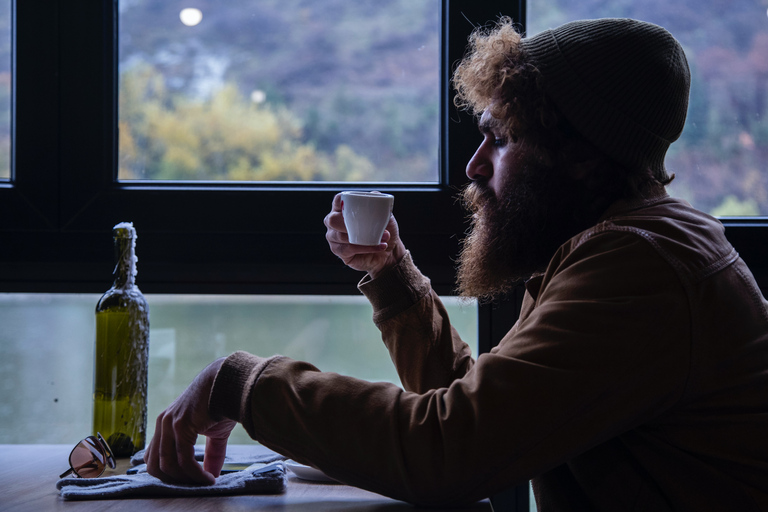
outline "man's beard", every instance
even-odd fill
[[[580,181],[571,179],[562,167],[544,166],[530,162],[506,173],[498,199],[486,181],[475,181],[465,188],[462,195],[464,205],[472,215],[470,232],[462,243],[458,271],[458,292],[464,297],[475,297],[482,302],[492,301],[509,292],[517,283],[543,271],[559,247],[576,234],[594,224],[598,218],[587,205],[584,188]]]

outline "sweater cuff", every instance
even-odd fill
[[[410,252],[406,252],[405,256],[395,265],[383,272],[374,280],[367,274],[358,285],[358,289],[367,297],[374,309],[373,320],[378,324],[403,312],[415,304],[431,291],[431,284],[429,279],[424,276],[413,263]]]
[[[213,418],[228,418],[242,423],[244,413],[247,409],[246,403],[255,382],[260,374],[274,358],[264,358],[253,355],[246,352],[238,351],[226,358],[219,369],[214,381],[209,398],[209,412]]]

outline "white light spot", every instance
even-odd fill
[[[251,101],[254,103],[258,104],[263,103],[266,99],[266,94],[264,91],[260,90],[254,90],[251,94]]]
[[[182,23],[187,26],[193,26],[197,25],[201,22],[203,17],[202,13],[199,9],[193,8],[185,8],[180,12],[179,16]]]

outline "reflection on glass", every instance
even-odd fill
[[[12,31],[11,0],[0,0],[0,180],[8,180],[11,176],[11,72]]]
[[[670,193],[688,200],[697,208],[718,216],[768,215],[768,20],[765,0],[677,0],[670,2],[643,0],[628,2],[616,0],[587,0],[576,2],[565,0],[529,0],[528,5],[528,31],[530,35],[574,19],[610,17],[629,17],[656,23],[668,29],[682,44],[687,54],[692,76],[692,87],[686,127],[680,140],[673,144],[667,156],[667,168],[677,176],[670,186]]]
[[[360,182],[438,182],[439,92],[439,0],[354,1],[318,0],[197,0],[188,4],[161,0],[121,0],[119,11],[119,180],[351,181]]]
[[[154,432],[154,420],[186,387],[203,367],[217,358],[241,349],[264,357],[279,354],[310,362],[323,371],[331,371],[373,381],[400,383],[389,355],[373,322],[371,306],[363,296],[218,296],[147,295],[150,311],[150,343],[148,417],[148,437]],[[95,333],[94,307],[100,295],[36,294],[0,294],[0,443],[66,443],[81,437],[91,429],[93,381],[93,356]],[[477,355],[477,303],[443,297],[454,327]],[[250,442],[244,430],[238,426],[231,442],[242,443]]]

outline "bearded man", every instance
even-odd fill
[[[390,384],[361,382],[282,357],[263,358],[240,352],[210,365],[160,418],[146,457],[150,473],[169,481],[210,483],[219,471],[229,430],[239,420],[254,439],[296,460],[315,466],[338,480],[402,500],[430,506],[470,503],[532,478],[539,510],[768,510],[768,307],[747,267],[727,241],[721,224],[664,191],[671,179],[664,166],[664,154],[683,129],[691,80],[686,60],[679,43],[663,27],[627,19],[583,20],[523,40],[506,18],[493,28],[476,32],[454,76],[458,105],[478,115],[483,140],[466,168],[472,182],[463,194],[473,221],[460,258],[458,285],[460,293],[491,301],[522,281],[527,289],[518,321],[491,352],[475,359],[450,325],[445,309],[403,245],[393,216],[379,247],[349,245],[337,196],[325,221],[330,249],[352,268],[367,272],[358,287],[373,304],[374,317],[406,390]],[[205,471],[192,460],[190,442],[199,434],[208,435]],[[355,417],[355,422],[337,422],[338,417]]]

